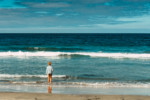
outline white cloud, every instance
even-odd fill
[[[56,16],[63,16],[65,14],[63,13],[60,13],[56,14]]]
[[[23,8],[27,8],[25,7],[20,5],[16,5],[14,2],[16,1],[14,0],[3,0],[1,1],[0,2],[0,8],[3,9],[10,9]]]
[[[66,7],[70,7],[70,4],[58,2],[59,3],[52,3],[48,2],[50,3],[24,3],[31,7],[36,8],[57,8]]]
[[[100,27],[108,29],[150,29],[149,25],[150,27],[150,19],[149,21],[150,17],[150,16],[141,16],[143,17],[139,17],[125,18],[119,18],[115,20],[117,21],[121,21],[128,22],[130,23],[116,24],[95,24],[94,26]]]
[[[38,11],[34,13],[43,14],[48,14],[50,12],[44,11]]]
[[[98,27],[92,27],[90,28],[85,26],[83,27],[68,27],[61,26],[57,27],[32,27],[16,28],[6,28],[0,29],[0,33],[140,33],[144,32],[145,33],[149,33],[150,29],[144,29],[146,30],[140,29],[126,29],[128,30],[124,29],[125,30],[119,29],[107,29],[100,27],[102,28]]]

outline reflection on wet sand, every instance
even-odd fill
[[[52,93],[52,85],[49,85],[48,88],[48,93]]]

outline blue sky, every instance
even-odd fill
[[[0,33],[150,33],[150,0],[0,0]]]

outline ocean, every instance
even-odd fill
[[[21,87],[43,86],[47,86],[47,80],[46,69],[48,61],[52,61],[52,66],[54,70],[53,75],[53,86],[57,88],[60,87],[70,87],[74,88],[78,87],[95,88],[108,88],[139,88],[150,89],[150,34],[84,34],[72,34],[74,33],[66,34],[45,34],[13,34],[15,33],[9,34],[5,33],[0,35],[0,91],[20,91],[16,89],[18,89]],[[12,88],[14,85],[17,86],[17,84],[22,85],[18,88]],[[57,92],[58,94],[58,89],[54,89],[54,93]],[[144,91],[147,95],[149,93]],[[31,92],[31,89],[27,90]]]

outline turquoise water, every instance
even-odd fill
[[[19,83],[20,84],[35,84],[39,83],[43,84],[47,84],[47,77],[45,73],[47,62],[51,60],[54,71],[53,77],[53,81],[54,85],[58,85],[74,86],[78,87],[82,86],[93,87],[127,87],[136,88],[134,87],[143,88],[150,88],[150,34],[0,34],[0,84],[8,83],[13,84]]]

